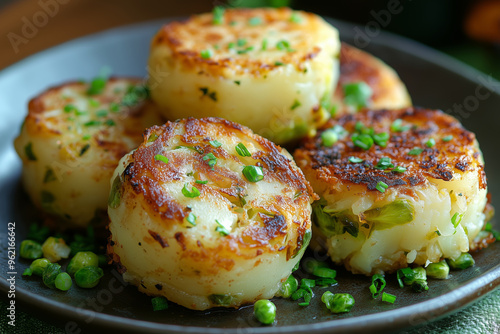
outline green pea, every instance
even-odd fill
[[[282,284],[280,289],[278,293],[279,296],[285,298],[289,298],[298,288],[298,282],[296,278],[292,276],[291,274],[283,284]]]
[[[168,300],[164,297],[162,296],[158,296],[151,299],[151,301],[153,308],[154,311],[159,311],[164,310],[168,308]]]
[[[254,305],[254,314],[257,320],[262,323],[268,325],[272,324],[274,322],[276,315],[276,306],[271,301],[262,299],[263,300],[258,300]]]
[[[88,266],[80,269],[76,272],[74,276],[75,282],[79,287],[84,288],[92,288],[96,286],[99,282],[100,278],[104,276],[103,269],[93,266]]]
[[[326,291],[321,298],[322,302],[325,303],[326,307],[333,313],[342,313],[349,312],[354,305],[355,301],[352,295],[344,293],[334,294],[330,291]]]
[[[71,275],[73,276],[80,269],[89,266],[98,267],[99,263],[99,261],[98,257],[95,253],[88,251],[84,251],[86,252],[78,252],[71,260],[67,267],[67,272]]]
[[[472,256],[468,253],[462,253],[458,258],[454,260],[452,259],[448,259],[447,261],[450,268],[454,270],[460,270],[468,268],[474,265],[476,263],[475,262]]]
[[[442,261],[437,263],[432,263],[427,266],[426,269],[427,276],[438,279],[447,279],[448,277],[449,271],[449,267],[445,260]]]
[[[42,250],[42,246],[38,243],[34,241],[30,240],[23,240],[20,246],[20,257],[24,258],[25,259],[36,259],[42,257],[43,253]]]
[[[55,280],[55,287],[60,290],[65,291],[69,290],[72,285],[72,281],[71,278],[68,273],[64,272],[62,272],[58,274]]]
[[[42,258],[34,260],[30,266],[31,269],[33,274],[38,276],[42,276],[45,269],[51,262],[47,259],[45,258]]]
[[[43,272],[42,278],[45,285],[51,288],[55,288],[55,281],[57,276],[61,271],[60,272],[61,267],[59,264],[55,263],[49,263]]]

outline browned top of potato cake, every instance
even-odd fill
[[[313,190],[293,161],[284,156],[280,147],[266,139],[254,134],[247,128],[236,123],[219,118],[205,118],[201,119],[189,118],[185,121],[185,131],[178,140],[174,139],[178,135],[175,122],[168,122],[162,126],[154,126],[148,129],[145,133],[144,141],[133,154],[134,162],[128,165],[124,173],[125,182],[131,185],[135,192],[142,195],[162,218],[181,220],[189,214],[189,209],[181,205],[170,195],[166,192],[162,184],[181,179],[181,173],[178,168],[188,163],[180,156],[169,155],[169,164],[162,164],[154,159],[155,155],[163,152],[165,147],[175,151],[176,147],[169,147],[174,142],[185,145],[201,154],[196,154],[196,170],[199,175],[204,175],[218,185],[213,187],[203,184],[194,184],[199,190],[211,191],[216,188],[223,197],[237,200],[239,196],[243,196],[248,182],[243,178],[236,176],[235,171],[218,165],[212,167],[203,160],[206,155],[212,153],[220,159],[238,162],[238,157],[229,153],[222,147],[215,147],[209,142],[214,138],[237,136],[248,142],[253,141],[260,149],[253,154],[251,158],[255,161],[255,165],[264,168],[264,180],[271,180],[286,184],[298,190],[298,195],[294,200],[309,201],[309,196],[315,197]],[[292,203],[279,203],[285,206],[294,204]],[[157,138],[151,143],[151,138]]]
[[[368,110],[352,115],[346,115],[335,120],[331,119],[318,133],[316,137],[305,139],[300,148],[296,150],[294,156],[299,166],[308,174],[305,169],[315,169],[317,179],[327,182],[341,182],[345,184],[363,184],[370,190],[375,190],[380,180],[389,186],[414,186],[422,184],[429,178],[440,179],[446,181],[453,180],[454,174],[477,170],[479,174],[480,188],[487,188],[482,157],[473,133],[468,131],[454,118],[441,111],[414,107],[397,110]],[[321,134],[337,125],[343,127],[348,133],[329,147],[325,146]],[[353,134],[365,133],[372,137],[378,134],[379,138],[388,137],[379,144],[375,141],[367,150],[354,144]],[[391,158],[392,167],[380,165],[381,157]],[[402,172],[395,171],[396,166],[407,168]]]
[[[312,37],[326,25],[320,17],[314,14],[285,8],[274,9],[266,8],[252,9],[238,8],[236,9],[225,9],[218,19],[211,13],[195,15],[184,21],[177,21],[169,23],[162,27],[152,41],[152,47],[163,45],[169,48],[171,57],[179,61],[188,68],[198,66],[204,71],[213,75],[222,75],[225,68],[230,68],[238,73],[257,74],[266,73],[285,64],[293,64],[302,70],[303,62],[316,57],[322,51],[320,46],[311,46]],[[210,50],[211,56],[205,58],[201,52]],[[282,48],[274,40],[279,37],[282,42]],[[255,51],[259,53],[259,57],[254,56]],[[258,20],[254,24],[251,20]]]

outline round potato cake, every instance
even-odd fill
[[[396,109],[408,107],[412,105],[411,99],[405,85],[394,70],[381,60],[370,54],[345,43],[341,43],[340,60],[340,74],[337,86],[332,97],[332,104],[335,109],[334,115],[338,117],[347,113],[355,113],[361,108],[380,109],[384,108],[389,109]],[[346,95],[352,94],[347,86],[354,83],[363,83],[367,85],[367,91],[364,103],[358,103]]]
[[[482,155],[474,134],[464,129],[457,120],[441,111],[416,108],[394,110],[371,110],[330,120],[315,138],[305,139],[300,148],[294,153],[295,160],[321,199],[313,204],[313,234],[327,251],[334,262],[345,265],[349,271],[370,275],[381,272],[393,272],[410,264],[424,265],[446,258],[456,259],[462,252],[467,252],[485,223],[484,211],[487,201],[487,188]]]
[[[187,117],[221,117],[249,127],[256,133],[281,144],[301,137],[325,122],[329,115],[322,106],[322,101],[332,95],[338,78],[338,57],[340,46],[337,30],[317,15],[301,11],[294,11],[288,8],[226,9],[217,6],[213,13],[196,15],[182,22],[171,22],[162,27],[152,41],[149,64],[152,73],[149,82],[153,99],[158,105],[166,118],[170,120]]]
[[[20,134],[15,141],[15,148],[23,163],[22,179],[25,188],[33,203],[45,213],[55,218],[63,227],[86,227],[95,215],[107,211],[107,200],[110,188],[109,181],[120,159],[142,141],[142,133],[146,128],[163,122],[156,108],[147,99],[147,90],[139,79],[125,78],[112,78],[108,80],[101,78],[97,78],[90,83],[80,82],[70,82],[49,89],[30,101],[27,115]]]
[[[311,237],[311,202],[315,196],[300,170],[286,151],[238,124],[218,118],[189,118],[148,129],[144,141],[137,149],[124,157],[115,171],[108,209],[111,235],[108,251],[119,266],[126,281],[138,286],[139,290],[149,295],[165,296],[171,301],[191,309],[202,310],[217,306],[236,307],[261,299],[273,297],[301,257]]]

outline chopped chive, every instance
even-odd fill
[[[444,137],[443,136],[442,141],[447,142],[451,141],[453,139],[453,135],[449,135]]]
[[[237,85],[240,85],[241,83],[241,81],[235,81],[233,82]]]
[[[188,213],[190,214],[187,217],[187,222],[194,226],[196,226],[196,222],[195,222],[197,217],[192,213]]]
[[[359,109],[368,105],[368,102],[371,97],[373,93],[371,87],[364,82],[356,82],[352,83],[343,85],[344,97],[344,102],[348,105],[354,106]]]
[[[352,156],[350,156],[349,159],[350,162],[353,163],[360,163],[364,162],[364,160],[360,158]]]
[[[217,233],[218,231],[221,236],[227,236],[231,233],[217,220],[215,220],[218,225],[215,230]]]
[[[294,11],[290,17],[290,22],[296,23],[300,23],[302,22],[302,18],[300,16],[298,12]]]
[[[106,110],[100,110],[96,111],[96,116],[100,117],[104,117],[108,115],[108,111]]]
[[[457,212],[452,216],[451,221],[455,229],[456,228],[457,228],[461,221],[463,217],[463,214],[460,214]]]
[[[383,292],[382,296],[382,300],[383,302],[387,302],[393,304],[394,304],[395,300],[396,300],[396,296],[385,292]]]
[[[412,149],[408,152],[408,155],[417,155],[421,154],[424,150],[424,149],[416,147]]]
[[[384,193],[388,187],[388,186],[385,182],[381,181],[379,181],[376,186],[376,189],[382,193]]]
[[[200,192],[196,187],[192,187],[191,191],[190,191],[187,189],[188,183],[185,183],[184,187],[182,188],[182,192],[184,196],[190,198],[194,198],[200,196]]]
[[[406,268],[402,268],[397,271],[397,280],[400,287],[401,288],[405,287],[404,286],[404,280],[406,276],[410,276],[413,275],[413,271],[411,268],[407,267]]]
[[[388,169],[395,167],[394,166],[391,161],[391,158],[386,157],[382,157],[378,162],[376,166],[374,167],[377,169],[385,170]]]
[[[234,42],[229,42],[228,45],[228,49],[234,49],[236,45]]]
[[[358,121],[357,121],[355,125],[355,131],[360,132],[365,128],[364,124],[362,122]]]
[[[274,64],[274,66],[282,66],[285,64],[283,62],[279,61],[275,61]]]
[[[110,111],[114,112],[118,112],[120,108],[119,104],[115,102],[112,102],[110,105]]]
[[[336,276],[336,270],[329,268],[318,266],[313,269],[313,275],[316,276],[323,278],[329,278],[334,279]]]
[[[407,168],[403,166],[397,166],[392,170],[395,172],[402,173],[406,172]]]
[[[376,274],[372,276],[372,283],[369,288],[373,298],[376,299],[380,294],[385,287],[386,286],[386,282],[385,278],[381,275],[380,274]]]
[[[208,165],[212,168],[214,167],[217,162],[217,159],[213,153],[207,153],[203,158],[203,160],[207,162]]]
[[[407,125],[403,126],[403,120],[401,119],[395,119],[391,125],[391,131],[396,132],[403,132],[408,130],[412,127],[409,125]]]
[[[104,89],[106,85],[106,77],[102,77],[102,76],[93,79],[90,84],[90,86],[87,91],[87,94],[90,95],[96,95],[101,94]]]
[[[169,162],[169,159],[166,157],[160,154],[158,154],[154,156],[154,158],[156,161],[160,161],[166,164]]]
[[[196,147],[187,146],[183,145],[181,145],[174,148],[177,149],[184,148],[195,151],[200,154],[204,153],[203,152],[203,150],[199,149]]]
[[[221,146],[222,145],[219,141],[215,140],[210,141],[209,142],[213,147],[217,148]]]
[[[122,105],[130,107],[134,106],[143,101],[149,98],[150,95],[149,88],[143,85],[139,85],[135,86],[129,86],[126,93],[121,102]]]
[[[251,155],[251,154],[243,143],[238,143],[235,148],[236,151],[240,156],[245,157],[250,157]]]
[[[373,145],[373,139],[370,135],[366,134],[356,134],[352,136],[352,141],[354,145],[363,149],[366,150],[370,149]]]
[[[248,52],[253,50],[254,48],[253,46],[249,46],[249,47],[237,51],[238,54],[246,54]]]
[[[110,126],[114,126],[116,125],[115,121],[111,119],[107,119],[104,123],[105,125]]]
[[[208,180],[196,180],[195,183],[200,184],[207,184],[208,182]]]
[[[253,182],[257,182],[263,180],[264,176],[263,172],[262,167],[256,166],[245,166],[242,172],[245,177],[246,177],[248,181]]]
[[[70,104],[68,104],[64,106],[64,109],[63,107],[64,112],[68,113],[72,111],[76,111],[77,109],[74,105]]]
[[[201,57],[204,59],[210,59],[213,55],[212,51],[208,49],[206,50],[202,50],[200,53]]]
[[[96,126],[101,125],[101,122],[96,120],[92,120],[90,121],[89,121],[85,123],[84,122],[84,126],[88,127],[92,126]]]
[[[286,50],[288,52],[293,52],[294,50],[290,48],[290,43],[288,41],[284,40],[279,40],[281,41],[277,42],[276,47],[278,50]]]
[[[97,108],[100,104],[99,102],[93,99],[89,99],[88,101],[90,106],[95,108],[96,106]]]
[[[297,99],[295,99],[291,107],[290,106],[290,110],[293,110],[301,106],[300,100],[299,102]]]
[[[236,41],[236,45],[239,47],[245,46],[247,42],[246,39],[241,39],[241,38]]]
[[[249,19],[248,24],[251,26],[256,26],[262,24],[263,21],[262,20],[260,17],[253,17]]]
[[[220,6],[215,6],[212,11],[213,17],[212,23],[215,25],[219,25],[223,24],[224,18],[224,13],[225,11],[224,7]]]
[[[87,115],[88,113],[87,111],[75,110],[75,115],[78,116]]]
[[[263,51],[267,50],[267,47],[268,43],[267,39],[265,39],[262,41],[261,50],[263,50]]]
[[[28,160],[32,161],[36,161],[37,159],[37,158],[34,153],[33,148],[32,142],[29,142],[29,143],[25,145],[24,150],[26,155],[28,159]]]
[[[387,145],[387,143],[390,137],[388,133],[386,132],[381,132],[383,133],[374,134],[372,137],[375,143],[376,144],[382,147],[386,147]]]
[[[426,144],[426,146],[430,148],[435,146],[436,143],[434,138],[430,138],[425,144]]]

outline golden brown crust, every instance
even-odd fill
[[[85,92],[89,87],[89,83],[74,81],[52,87],[30,100],[24,126],[30,135],[44,137],[67,136],[61,147],[69,158],[76,159],[85,145],[89,143],[81,139],[82,135],[75,136],[74,142],[70,143],[72,130],[67,130],[75,127],[74,122],[69,120],[73,115],[64,113],[55,117],[51,115],[54,109],[63,109],[67,105],[74,103],[74,97],[65,97],[64,92],[70,90],[74,92]],[[118,113],[109,113],[108,119],[119,122],[120,132],[112,131],[106,126],[100,126],[92,135],[93,139],[92,144],[100,148],[102,152],[106,152],[106,160],[103,156],[101,163],[102,168],[114,169],[118,160],[131,149],[121,137],[122,134],[128,136],[133,142],[140,142],[144,130],[140,121],[146,109],[151,106],[151,101],[143,101],[134,106],[125,108]],[[97,101],[101,105],[107,105],[112,102],[121,102],[116,98],[124,96],[123,92],[119,94],[110,91],[97,95],[88,96],[87,98]],[[112,85],[118,82],[126,82],[131,86],[140,84],[141,80],[137,78],[109,78],[106,85]]]
[[[347,84],[358,82],[364,82],[371,88],[372,94],[366,104],[371,108],[400,108],[412,105],[404,84],[390,67],[372,55],[345,43],[341,43],[340,58],[340,74],[337,86],[334,92],[334,101],[337,101],[337,112],[341,114],[345,113],[343,103],[345,95],[343,87]]]
[[[223,31],[219,25],[213,25],[213,15],[209,13],[200,15],[195,15],[184,21],[177,21],[169,23],[162,27],[152,41],[152,48],[165,44],[172,52],[172,58],[182,63],[186,68],[200,68],[202,72],[215,76],[224,75],[225,69],[231,69],[241,74],[252,74],[260,76],[280,67],[279,63],[294,64],[299,71],[305,70],[304,62],[314,58],[321,52],[321,48],[317,46],[311,47],[310,42],[304,32],[311,31],[316,31],[323,22],[314,14],[301,12],[302,20],[307,22],[301,26],[290,21],[294,11],[286,7],[277,9],[264,8],[256,9],[226,9],[223,18]],[[228,36],[233,36],[235,42],[239,39],[247,39],[252,42],[253,50],[260,50],[262,41],[266,27],[271,27],[298,39],[293,40],[293,52],[283,52],[281,56],[268,61],[264,59],[251,57],[245,54],[238,54],[232,55],[227,53]],[[201,51],[212,48],[217,45],[214,56],[208,59],[201,56]],[[249,26],[248,21],[256,17],[261,18],[262,23],[257,26]]]
[[[210,180],[210,184],[192,184],[192,188],[197,188],[201,194],[225,200],[239,206],[239,197],[246,194],[248,186],[247,181],[243,179],[240,171],[235,172],[217,164],[212,169],[202,158],[211,152],[220,159],[238,161],[238,157],[232,155],[222,147],[215,147],[209,143],[213,138],[214,125],[221,137],[237,137],[246,142],[253,143],[258,149],[252,156],[253,164],[262,167],[264,171],[264,180],[285,184],[296,192],[296,196],[292,199],[279,195],[275,196],[275,203],[269,203],[262,207],[257,208],[258,219],[241,223],[244,230],[241,234],[229,234],[219,246],[220,259],[224,258],[222,252],[237,252],[242,256],[256,256],[254,251],[249,254],[239,253],[238,247],[250,249],[263,246],[276,251],[285,251],[293,255],[301,248],[304,234],[310,225],[310,218],[306,213],[300,212],[296,222],[298,231],[297,240],[290,240],[285,244],[281,245],[289,227],[284,217],[278,213],[282,210],[292,212],[297,211],[296,205],[301,206],[318,197],[295,164],[283,154],[282,149],[265,139],[252,133],[249,129],[238,124],[219,118],[208,118],[200,119],[190,118],[179,122],[168,122],[162,126],[153,126],[144,133],[144,141],[132,155],[132,161],[126,167],[122,175],[123,187],[128,187],[138,196],[147,202],[146,210],[151,210],[152,214],[160,216],[167,229],[183,223],[183,219],[192,211],[189,207],[181,204],[164,188],[166,183],[182,180],[183,174],[178,168],[192,163],[195,172]],[[204,248],[202,242],[175,232],[175,240],[185,249],[190,249],[182,255],[198,261],[203,260]],[[192,155],[168,154],[184,144],[199,152]],[[168,247],[167,235],[161,236],[152,231],[148,231],[154,240],[160,243],[162,247]],[[158,154],[163,154],[170,160],[167,164],[153,158]],[[153,142],[149,141],[150,136],[157,137]],[[178,143],[174,147],[169,146],[174,142]],[[180,135],[179,126],[184,127]],[[229,266],[224,260],[222,265]],[[199,247],[194,247],[195,242]]]
[[[321,129],[316,137],[304,140],[301,147],[295,152],[294,157],[302,168],[300,161],[307,162],[307,168],[316,171],[316,177],[327,182],[341,182],[345,184],[361,184],[366,186],[368,190],[375,190],[379,181],[383,181],[389,186],[413,186],[423,184],[429,178],[451,181],[454,174],[476,169],[479,174],[480,184],[480,189],[486,189],[486,181],[481,155],[476,142],[474,134],[464,129],[457,120],[441,111],[417,108],[408,108],[397,110],[369,110],[353,115],[347,115],[335,120],[331,120]],[[350,135],[338,141],[331,147],[322,146],[321,133],[337,124],[345,128],[351,135],[355,130],[355,126],[358,121],[367,127],[373,127],[375,133],[388,132],[390,136],[387,146],[383,147],[375,144],[369,149],[365,150],[354,145]],[[406,167],[407,171],[403,173],[378,169],[374,168],[382,157],[390,157],[394,165]],[[411,125],[411,129],[401,132],[391,132],[391,124],[397,119],[402,119],[404,125]],[[415,155],[407,154],[415,147],[423,149],[422,153]],[[364,163],[353,163],[348,160],[350,156],[362,159]],[[435,146],[427,148],[426,143],[432,137],[435,141]],[[453,139],[447,142],[441,139],[451,135]]]

